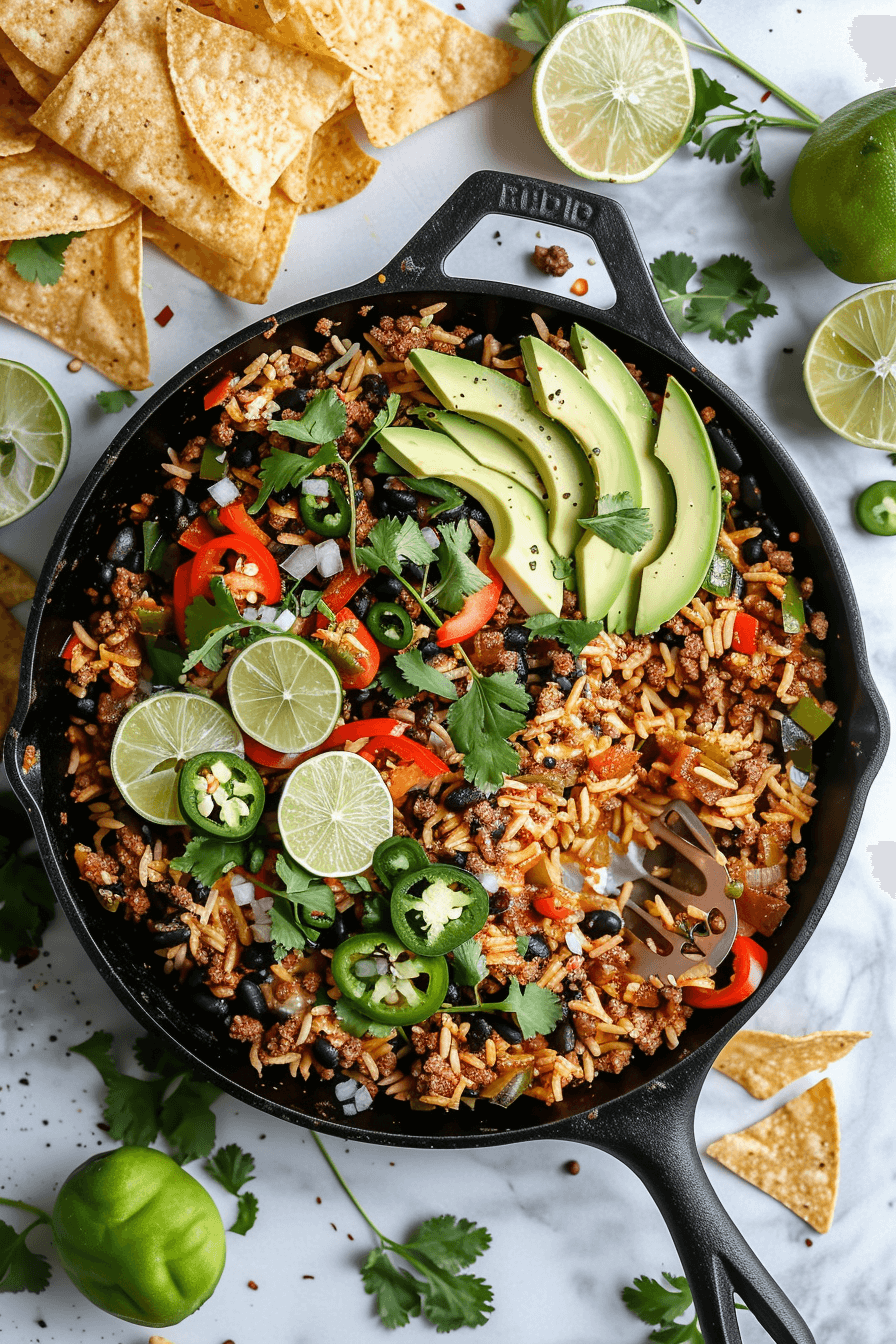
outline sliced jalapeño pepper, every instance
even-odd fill
[[[372,862],[374,872],[384,886],[391,889],[394,884],[409,873],[413,873],[429,866],[429,860],[422,846],[413,837],[393,836],[379,844],[374,852]]]
[[[371,609],[366,618],[366,625],[373,638],[388,649],[397,650],[405,649],[413,638],[413,624],[407,611],[396,602],[378,602]]]
[[[875,535],[890,536],[896,535],[896,482],[889,480],[882,480],[868,487],[860,495],[856,503],[856,513],[858,521],[865,530]]]
[[[488,893],[475,877],[448,864],[432,864],[423,870],[409,873],[394,885],[391,900],[392,925],[404,944],[413,952],[428,956],[444,954],[470,938],[485,925],[489,912]]]
[[[264,784],[254,766],[232,752],[204,752],[190,759],[182,769],[178,785],[178,800],[182,814],[193,829],[207,835],[232,840],[245,838],[253,832],[263,812],[266,798]]]
[[[347,535],[350,526],[351,516],[349,504],[342,486],[335,480],[327,479],[328,496],[319,496],[308,493],[301,494],[299,506],[301,517],[306,527],[325,539],[338,538]]]
[[[444,956],[426,957],[413,955],[394,934],[370,932],[353,936],[338,945],[332,959],[332,972],[338,988],[351,1004],[373,1021],[387,1025],[402,1026],[422,1022],[440,1007],[448,985],[448,966]]]

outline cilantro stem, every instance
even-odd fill
[[[364,1220],[382,1242],[392,1244],[391,1239],[381,1232],[363,1208],[349,1187],[329,1153],[318,1134],[312,1130],[311,1135],[323,1156],[343,1190]]]
[[[761,115],[763,127],[789,127],[802,130],[813,131],[818,123],[795,118],[771,118],[749,110],[731,107],[727,113],[704,117],[702,124],[706,124],[723,121],[736,120],[739,116],[748,117]]]
[[[25,1232],[23,1236],[34,1227],[41,1223],[50,1224],[51,1220],[50,1215],[35,1206],[25,1202],[0,1197],[0,1205],[16,1209],[36,1215],[36,1219]]]
[[[821,124],[821,117],[794,98],[737,55],[724,43],[680,0],[672,0],[676,7],[688,15],[718,46],[714,47],[685,38],[685,43],[688,48],[726,61],[750,76],[780,100],[809,121],[813,129]]]

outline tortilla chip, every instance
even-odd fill
[[[785,1205],[820,1233],[828,1232],[832,1224],[839,1178],[840,1135],[833,1087],[829,1079],[824,1079],[747,1130],[722,1137],[707,1148],[707,1153],[736,1174]]]
[[[0,554],[0,605],[5,608],[11,608],[34,597],[36,586],[30,574],[10,558]]]
[[[40,143],[31,152],[0,159],[0,239],[12,240],[103,228],[122,221],[140,208],[136,201],[97,173],[45,138],[40,136]]]
[[[114,382],[133,390],[150,387],[148,342],[141,300],[141,213],[136,213],[121,223],[74,238],[66,250],[63,275],[55,285],[46,286],[24,281],[5,260],[0,260],[0,314],[39,335],[98,370]],[[0,257],[5,258],[6,244],[0,244]]]
[[[169,5],[167,29],[169,68],[175,91],[189,127],[208,159],[237,193],[252,204],[266,208],[271,189],[287,165],[329,117],[352,102],[351,72],[331,59],[317,59],[245,31],[199,15],[182,4]]]
[[[54,140],[112,180],[153,211],[212,249],[247,265],[253,262],[264,222],[264,211],[240,199],[206,158],[188,132],[167,68],[166,0],[120,0],[89,47],[36,113],[33,122]]]
[[[859,1041],[870,1037],[871,1032],[845,1032],[823,1031],[800,1037],[796,1037],[761,1031],[746,1030],[738,1033],[724,1048],[715,1061],[713,1067],[744,1087],[753,1097],[767,1100],[789,1084],[813,1071],[821,1070],[850,1052]]]
[[[33,63],[21,52],[4,32],[0,29],[0,55],[15,77],[22,89],[38,102],[42,102],[55,87],[56,80]]]
[[[29,117],[36,109],[36,104],[23,90],[10,70],[0,65],[0,158],[24,153],[34,147],[39,137],[39,132],[30,125]]]
[[[291,46],[306,54],[333,58],[334,54],[317,32],[298,0],[284,0],[272,8],[285,15],[281,20],[273,22],[262,0],[220,0],[221,7],[228,17],[241,27],[284,45]],[[338,59],[353,69],[358,69],[354,57],[347,59],[339,54]],[[358,73],[370,73],[367,65],[362,65]]]
[[[306,178],[306,191],[301,201],[301,213],[309,213],[330,207],[350,199],[362,191],[370,182],[380,166],[379,161],[363,151],[343,121],[335,121],[322,128],[314,138],[313,150]]]
[[[108,13],[113,8],[114,0],[0,0],[0,26],[22,53],[37,67],[58,77],[65,74],[85,49]]]
[[[266,300],[280,267],[299,207],[276,188],[272,193],[256,261],[250,267],[242,267],[205,248],[187,235],[147,212],[144,221],[144,236],[187,270],[223,293],[245,302],[260,304]]]
[[[303,146],[299,153],[286,168],[278,180],[277,187],[287,195],[289,199],[298,204],[303,202],[307,194],[309,173],[312,154],[316,137]]]
[[[24,644],[24,630],[21,626],[4,606],[0,606],[0,739],[5,734],[13,715],[18,694],[19,673]]]
[[[354,83],[357,106],[371,143],[378,148],[393,145],[408,135],[506,85],[532,62],[529,53],[482,33],[421,0],[356,0],[342,8],[337,0],[301,0],[309,18],[334,55],[356,69],[365,68],[373,78],[360,78]]]

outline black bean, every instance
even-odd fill
[[[491,840],[497,842],[502,838],[506,829],[507,823],[503,822],[500,822],[491,829],[490,834]]]
[[[249,440],[259,436],[248,433],[239,438],[229,452],[228,457],[230,466],[240,469],[245,469],[257,464],[259,460],[257,448]]]
[[[169,531],[174,532],[184,511],[184,496],[177,491],[171,490],[163,492],[158,511],[159,520]]]
[[[100,565],[97,578],[98,586],[102,589],[109,589],[115,578],[116,572],[116,566],[107,562]]]
[[[181,495],[182,503],[182,517],[189,521],[196,517],[200,510],[199,504],[196,500],[189,498],[185,495]]]
[[[210,888],[200,882],[197,878],[194,877],[189,880],[189,887],[194,900],[197,904],[204,904],[209,897]]]
[[[527,659],[524,653],[518,652],[516,657],[515,674],[524,687],[527,681],[529,668]]]
[[[547,769],[552,769],[556,768],[557,762],[553,756],[548,755],[543,758],[542,764]]]
[[[741,456],[729,433],[718,425],[717,420],[713,420],[707,425],[707,430],[718,465],[734,472],[740,472],[743,465]]]
[[[243,949],[241,955],[242,964],[253,969],[261,969],[269,966],[275,961],[273,944],[267,943],[259,943],[255,942]]]
[[[561,675],[556,675],[549,679],[555,682],[562,694],[567,695],[571,692],[573,683],[568,677]]]
[[[282,409],[303,410],[311,398],[312,390],[304,387],[296,387],[278,392],[276,396],[276,402]]]
[[[757,525],[761,526],[765,537],[777,543],[781,538],[781,530],[775,521],[765,512],[761,512],[757,514]]]
[[[745,509],[759,511],[762,507],[762,495],[755,477],[751,474],[747,473],[740,476],[740,503]]]
[[[312,1045],[312,1053],[317,1062],[326,1068],[334,1069],[339,1065],[339,1055],[337,1050],[325,1037],[319,1036]]]
[[[464,358],[471,360],[479,361],[481,357],[484,338],[483,334],[475,332],[465,338],[462,345],[456,348],[457,354]]]
[[[376,696],[376,692],[370,687],[365,687],[349,690],[346,694],[346,699],[350,705],[357,708],[367,703]]]
[[[464,510],[469,521],[477,523],[489,536],[493,536],[493,527],[490,518],[484,509],[476,502],[471,500]]]
[[[341,913],[337,912],[333,922],[329,927],[319,932],[317,945],[324,947],[335,947],[349,936],[354,919],[352,909]],[[305,933],[310,943],[316,931],[309,931]]]
[[[538,934],[529,934],[528,946],[523,959],[528,960],[546,958],[550,956],[550,949],[546,941]]]
[[[472,1014],[469,1019],[469,1028],[466,1040],[467,1048],[476,1051],[482,1048],[491,1035],[492,1025],[488,1018],[482,1014]]]
[[[447,864],[450,864],[461,869],[466,869],[468,858],[468,854],[462,850],[451,854],[446,855],[441,861]]]
[[[268,1010],[266,1001],[259,987],[248,978],[243,978],[237,988],[235,997],[237,1005],[241,1011],[251,1016],[258,1018],[262,1017]]]
[[[486,795],[469,783],[461,783],[453,788],[442,801],[449,810],[457,812],[482,801]]]
[[[204,972],[202,967],[194,966],[189,972],[185,981],[186,987],[191,990],[195,990],[204,984]]]
[[[371,595],[366,589],[362,588],[351,598],[347,605],[356,617],[360,620],[364,620],[372,606],[373,600]]]
[[[122,567],[127,570],[134,573],[139,573],[143,571],[144,567],[144,554],[142,548],[135,548],[129,552],[122,563]]]
[[[580,926],[587,937],[592,938],[618,934],[623,926],[623,921],[618,912],[608,909],[587,912]]]
[[[548,1037],[548,1043],[558,1054],[565,1055],[574,1050],[576,1042],[575,1032],[573,1026],[570,1022],[566,1021],[560,1023]]]
[[[173,947],[188,941],[190,936],[190,929],[185,925],[179,923],[172,925],[158,925],[150,936],[150,943],[155,948]]]
[[[423,659],[428,662],[432,660],[441,653],[445,652],[434,640],[428,640],[419,646],[419,650]]]
[[[124,526],[118,531],[107,552],[107,559],[117,565],[123,564],[129,553],[139,545],[137,530],[130,524]]]
[[[751,565],[760,563],[764,560],[765,556],[762,546],[763,539],[760,535],[743,543],[742,550],[744,559]]]
[[[513,1023],[495,1016],[492,1022],[493,1029],[509,1044],[520,1044],[524,1039],[523,1034],[519,1027]]]
[[[362,398],[374,409],[380,409],[385,406],[389,395],[388,385],[381,376],[374,374],[368,374],[362,378],[359,385]]]
[[[286,504],[295,496],[296,492],[295,488],[291,486],[287,486],[280,490],[272,491],[272,496],[277,503]]]
[[[505,649],[510,650],[522,651],[526,648],[529,640],[529,634],[523,626],[507,626],[503,633],[503,640]]]
[[[410,585],[419,589],[424,577],[424,571],[422,567],[413,561],[408,560],[403,563],[401,567],[401,574]]]
[[[461,992],[459,987],[453,983],[449,983],[445,992],[443,1002],[454,1006],[460,1003],[461,999]]]
[[[191,1001],[195,1009],[209,1019],[216,1020],[223,1024],[228,1021],[232,1015],[232,1006],[228,1000],[216,997],[203,985],[191,994]]]
[[[96,698],[89,695],[80,698],[80,699],[73,697],[72,713],[77,717],[89,722],[95,719],[97,712],[97,703]]]
[[[462,518],[466,516],[466,503],[462,503],[440,513],[435,521],[437,524],[458,522]]]
[[[396,601],[403,590],[399,579],[394,575],[387,573],[382,573],[376,575],[368,581],[368,586],[379,601]]]

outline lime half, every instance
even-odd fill
[[[313,758],[296,767],[288,778],[282,792],[278,812],[278,825],[285,848],[295,860],[316,875],[330,877],[354,875],[369,867],[376,846],[393,834],[393,810],[391,797],[379,773],[371,763],[352,752],[332,751]]]
[[[593,181],[638,182],[656,171],[681,144],[693,114],[696,90],[683,38],[667,24],[640,9],[619,5],[591,10],[563,26],[540,56],[533,85],[533,104],[537,126],[551,150],[572,171]]]
[[[228,751],[243,756],[244,752],[240,731],[224,708],[205,697],[184,692],[165,692],[145,700],[128,711],[118,728],[112,745],[110,764],[115,782],[123,798],[140,816],[157,825],[176,825],[183,820],[177,801],[177,786],[180,770],[185,762],[198,754],[213,751]]]
[[[0,358],[0,527],[8,524],[28,513],[49,496],[62,476],[69,458],[71,435],[69,417],[60,399],[49,383],[32,369],[9,359]]]
[[[332,731],[340,711],[343,697],[341,682],[333,664],[305,641],[287,636],[272,636],[253,643],[239,653],[231,665],[228,675],[228,695],[234,717],[246,733],[263,745],[280,752],[297,753],[322,744]]]
[[[861,290],[836,306],[819,325],[809,343],[803,365],[804,382],[813,407],[822,421],[837,434],[851,442],[887,451],[896,448],[896,281]]]

